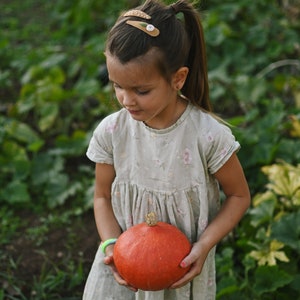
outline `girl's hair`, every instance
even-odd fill
[[[181,91],[183,95],[189,99],[193,104],[207,111],[212,111],[209,99],[209,92],[207,70],[206,54],[203,30],[198,12],[187,0],[180,0],[173,4],[167,6],[158,0],[147,0],[144,4],[135,9],[142,11],[151,16],[151,20],[145,20],[138,16],[127,16],[121,15],[114,26],[109,33],[106,46],[106,51],[115,56],[124,64],[145,54],[150,50],[154,49],[158,50],[157,65],[162,75],[169,81],[172,74],[176,72],[180,67],[186,66],[190,69],[185,83]],[[159,35],[154,37],[126,23],[127,20],[138,21],[143,21],[151,23],[160,31]],[[182,12],[184,19],[183,21],[179,20],[176,15]]]

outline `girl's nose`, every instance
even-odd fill
[[[131,93],[124,93],[123,96],[123,105],[126,106],[131,106],[135,105],[136,102],[135,101],[134,95]]]

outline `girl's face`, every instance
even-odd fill
[[[151,54],[147,54],[142,58],[123,64],[116,57],[106,53],[108,71],[110,80],[114,87],[116,96],[119,102],[130,114],[132,118],[138,121],[142,121],[150,127],[158,129],[166,128],[175,123],[178,118],[181,114],[185,107],[178,99],[177,92],[183,86],[187,73],[183,76],[176,76],[177,72],[171,77],[171,82],[167,82],[165,78],[160,74],[151,58]]]

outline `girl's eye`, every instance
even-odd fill
[[[136,93],[140,95],[146,95],[151,91],[145,90],[137,90]]]
[[[120,88],[120,86],[118,84],[114,83],[113,82],[113,87],[116,89]]]

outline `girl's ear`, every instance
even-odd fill
[[[181,90],[184,84],[187,77],[189,71],[188,67],[181,67],[175,72],[172,78],[172,87],[176,90],[178,91]]]

